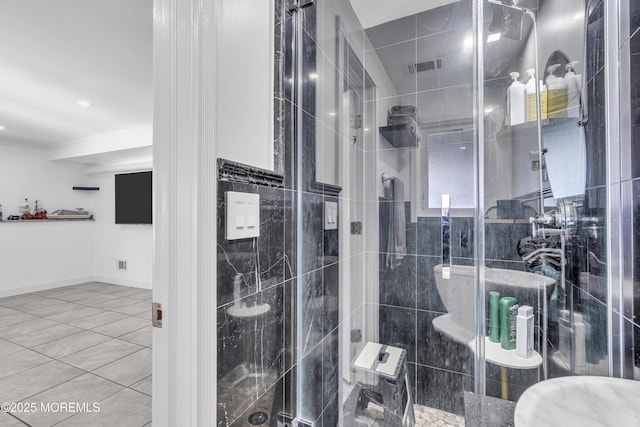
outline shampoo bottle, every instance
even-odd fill
[[[535,77],[535,70],[530,68],[527,72],[530,78],[525,87],[526,105],[526,122],[537,121],[537,100],[536,85],[537,81]],[[547,118],[547,91],[542,81],[538,82],[540,95],[540,103],[541,117],[543,120]]]
[[[555,64],[548,67],[547,84],[547,97],[548,117],[553,118],[566,117],[567,113],[566,111],[568,104],[568,93],[567,82],[562,78],[558,77],[554,74],[561,64]]]
[[[582,87],[582,76],[575,73],[575,65],[577,65],[578,61],[573,61],[565,66],[567,72],[564,78],[567,86],[568,96],[568,100],[567,117],[578,118],[580,117],[580,95]]]
[[[495,291],[490,291],[490,324],[489,337],[492,342],[500,342],[500,331],[499,304],[500,296],[499,292]]]
[[[508,114],[506,120],[506,126],[512,126],[524,123],[526,118],[525,109],[525,85],[517,79],[520,77],[518,72],[509,73],[514,81],[508,89],[507,98],[507,108]]]
[[[526,306],[519,307],[517,316],[516,335],[516,355],[526,358],[530,357],[533,352],[533,339],[534,327],[533,308],[525,305]]]
[[[500,335],[501,347],[508,350],[516,348],[516,322],[518,306],[516,298],[510,297],[504,297],[499,300],[500,312]]]

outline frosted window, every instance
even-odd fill
[[[474,157],[473,132],[452,132],[443,134],[431,135],[427,138],[428,176],[428,208],[441,208],[441,195],[446,193],[451,195],[451,208],[474,208],[475,202],[474,196],[475,192],[474,179]]]

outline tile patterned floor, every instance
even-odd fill
[[[416,426],[422,426],[429,427],[433,426],[452,427],[464,427],[465,423],[464,418],[448,412],[420,405],[414,404]]]
[[[36,408],[36,412],[17,411],[9,413],[0,411],[0,426],[30,426],[34,427],[65,426],[105,426],[141,427],[151,426],[151,332],[150,317],[151,291],[142,289],[93,282],[83,284],[0,299],[0,402],[28,403]],[[86,403],[90,406],[96,401],[99,405],[100,412],[60,410],[58,403]]]

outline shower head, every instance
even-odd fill
[[[489,28],[489,33],[500,33],[506,38],[514,40],[521,40],[523,35],[523,24],[524,16],[528,10],[519,6],[522,0],[488,0],[493,11],[493,18]]]

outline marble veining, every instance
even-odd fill
[[[640,418],[640,382],[616,378],[602,377],[575,376],[558,378],[540,382],[526,390],[516,406],[514,418],[515,427],[532,427],[537,426],[556,427],[636,427]]]

